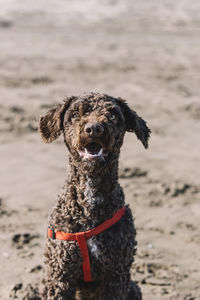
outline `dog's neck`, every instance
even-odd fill
[[[93,165],[82,164],[78,161],[74,160],[72,156],[69,155],[69,162],[68,177],[62,193],[59,197],[58,201],[51,214],[49,220],[49,225],[53,227],[55,230],[59,230],[67,232],[77,232],[89,230],[97,226],[113,216],[118,210],[124,206],[124,197],[123,192],[118,182],[118,157],[114,157],[106,162]]]
[[[86,224],[93,227],[107,219],[112,217],[114,213],[124,205],[124,199],[122,190],[118,182],[118,159],[110,160],[94,167],[93,172],[89,171],[93,168],[91,168],[87,171],[85,166],[75,162],[69,156],[70,169],[68,173],[67,188],[68,192],[72,193],[70,197],[74,199],[74,204],[82,213],[82,217],[87,220]],[[90,228],[83,228],[86,230]]]

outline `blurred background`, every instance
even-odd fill
[[[93,91],[124,98],[137,113],[146,120],[152,132],[149,150],[145,150],[133,134],[127,134],[122,150],[120,165],[120,182],[124,189],[127,201],[132,207],[138,235],[138,250],[131,276],[141,285],[144,299],[152,300],[169,299],[187,300],[200,299],[200,258],[199,254],[200,240],[199,230],[200,224],[200,137],[200,2],[196,0],[162,0],[134,0],[74,0],[33,0],[0,0],[0,183],[0,263],[1,267],[0,282],[0,300],[13,299],[38,300],[38,285],[43,273],[43,251],[47,218],[57,194],[65,179],[67,170],[67,152],[61,138],[53,144],[43,145],[37,132],[39,116],[43,114],[53,105],[62,101],[65,96],[76,95]]]

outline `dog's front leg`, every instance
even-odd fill
[[[43,283],[43,288],[41,294],[41,299],[44,300],[75,300],[75,288],[68,282],[58,281],[54,279],[44,279],[42,283]]]
[[[73,242],[63,241],[48,239],[47,242],[45,252],[46,276],[43,282],[43,286],[41,294],[41,300],[75,300],[75,296],[77,281],[81,271],[81,259],[78,250],[78,248],[74,241]]]

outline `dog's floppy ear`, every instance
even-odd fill
[[[135,132],[136,135],[139,140],[141,141],[145,148],[148,148],[148,140],[150,136],[151,130],[147,127],[146,123],[142,118],[138,116],[136,112],[131,109],[127,104],[126,101],[120,98],[118,98],[117,101],[117,103],[120,107],[123,113],[125,120],[126,127],[126,131],[133,132]]]
[[[50,143],[56,139],[61,133],[62,128],[63,130],[63,121],[64,115],[66,111],[69,107],[73,99],[71,98],[64,100],[64,104],[59,104],[54,108],[48,111],[45,115],[40,118],[39,125],[39,129],[42,139],[45,143]]]

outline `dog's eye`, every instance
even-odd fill
[[[78,112],[75,112],[72,114],[72,118],[78,118],[79,116]]]
[[[110,120],[116,120],[116,115],[112,114],[110,114],[109,117]]]

